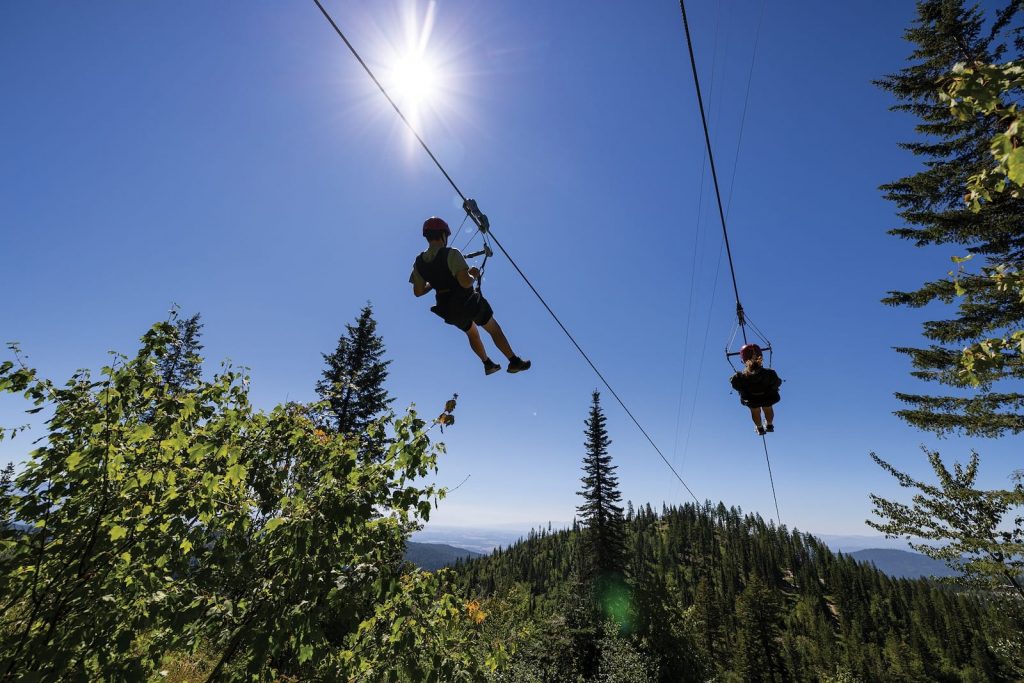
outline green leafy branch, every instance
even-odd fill
[[[957,64],[950,75],[940,81],[939,99],[948,103],[952,113],[964,122],[980,117],[994,118],[1000,130],[991,138],[989,150],[995,162],[994,166],[969,177],[965,199],[973,211],[979,211],[983,202],[991,202],[994,194],[1008,191],[1013,197],[1019,197],[1021,186],[1024,182],[1024,148],[1021,144],[1024,131],[1024,115],[1015,102],[1009,101],[1024,88],[1024,67],[1012,61],[1004,64],[966,63]]]
[[[897,480],[901,487],[916,490],[910,505],[871,494],[875,514],[881,521],[867,520],[867,524],[890,537],[918,538],[937,543],[910,542],[915,550],[962,570],[968,578],[990,586],[1008,588],[1024,599],[1024,517],[1019,516],[1024,503],[1024,479],[1017,473],[1010,489],[986,490],[976,488],[980,456],[973,452],[966,466],[954,462],[952,471],[945,465],[939,453],[923,449],[938,480],[937,485],[924,482],[898,470],[873,452],[871,458]]]
[[[373,607],[427,596],[414,582],[402,581],[404,540],[429,514],[446,490],[421,482],[435,472],[444,445],[430,443],[429,432],[454,424],[454,400],[429,424],[414,413],[381,419],[367,430],[394,433],[380,462],[360,458],[361,439],[323,432],[310,417],[311,407],[292,403],[259,413],[248,402],[248,378],[228,365],[210,380],[172,385],[161,372],[161,363],[177,341],[173,325],[160,322],[147,332],[135,357],[117,356],[96,382],[83,370],[59,388],[17,359],[0,363],[0,393],[19,394],[50,413],[46,434],[17,474],[5,470],[0,488],[0,679],[33,670],[39,680],[144,680],[153,674],[169,654],[202,651],[210,663],[209,680],[267,680],[295,675],[305,679],[347,647],[342,637],[368,619],[384,619]],[[362,655],[386,667],[390,660],[365,648]],[[432,593],[427,606],[447,604],[451,598]],[[341,680],[355,673],[342,666],[335,670]]]

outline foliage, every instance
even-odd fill
[[[938,452],[925,450],[926,455],[938,479],[938,486],[919,481],[899,471],[872,452],[872,459],[895,477],[902,487],[916,490],[910,506],[871,494],[875,514],[883,521],[866,521],[870,526],[892,537],[919,538],[939,544],[911,542],[914,549],[963,571],[969,579],[986,586],[1013,590],[1024,600],[1024,475],[1017,473],[1013,488],[1005,490],[983,490],[975,488],[979,465],[978,453],[973,453],[966,467],[956,462],[951,473]]]
[[[957,305],[954,314],[922,325],[928,346],[896,348],[911,358],[914,377],[950,388],[945,395],[898,393],[897,397],[907,405],[895,414],[914,426],[938,433],[961,432],[969,435],[990,436],[1024,431],[1024,394],[993,391],[998,381],[1024,378],[1024,361],[1010,354],[999,354],[990,340],[1002,339],[1024,319],[1024,304],[1019,293],[984,275],[986,271],[1003,265],[1016,273],[1024,250],[1024,233],[1020,232],[1019,218],[1024,212],[1024,198],[1008,193],[994,193],[973,211],[963,203],[964,189],[972,179],[989,173],[993,140],[1008,132],[997,114],[965,115],[967,105],[981,94],[962,81],[952,109],[948,92],[940,94],[937,83],[946,80],[957,64],[985,64],[1005,59],[1010,51],[1024,48],[1019,35],[1022,3],[1011,0],[988,21],[979,6],[966,7],[963,0],[918,0],[916,22],[905,34],[914,47],[910,64],[877,83],[898,98],[894,109],[915,115],[920,139],[901,145],[922,159],[923,170],[882,186],[885,196],[896,204],[906,225],[890,232],[919,246],[953,244],[982,261],[982,275],[928,281],[915,291],[891,291],[883,301],[892,306],[923,307],[935,302]],[[979,350],[971,370],[964,372],[961,349],[966,346]]]
[[[1006,193],[1014,198],[1021,198],[1021,187],[1024,182],[1024,149],[1021,145],[1024,119],[1017,102],[1024,87],[1024,68],[1017,63],[993,64],[975,63],[957,63],[950,76],[941,82],[940,97],[948,103],[953,114],[963,121],[981,117],[995,118],[1001,129],[990,139],[990,151],[996,167],[984,170],[968,178],[965,200],[974,212],[980,211],[983,202],[991,202],[995,193]],[[963,349],[960,360],[961,374],[974,386],[981,386],[987,377],[997,376],[1006,368],[1019,363],[1024,349],[1024,330],[1016,329],[972,344]],[[1002,263],[983,268],[981,276],[986,277],[997,290],[1019,297],[1019,301],[1024,302],[1024,278],[1018,265]],[[955,262],[965,262],[969,257],[954,258]]]
[[[655,679],[652,665],[634,638],[621,634],[621,625],[613,621],[605,622],[601,640],[599,641],[600,661],[596,680],[602,683],[653,683]]]
[[[375,606],[373,615],[361,624],[351,640],[351,648],[341,651],[340,662],[322,668],[328,679],[351,674],[356,681],[400,680],[416,682],[479,681],[505,664],[509,653],[503,642],[486,642],[483,627],[489,614],[477,600],[465,602],[453,595],[447,574],[416,571],[401,577],[401,589]]]
[[[378,432],[373,440],[368,439],[367,427],[375,420],[388,411],[393,400],[384,386],[388,373],[389,360],[384,360],[385,349],[382,338],[376,334],[376,322],[373,316],[372,306],[368,303],[361,311],[355,324],[346,324],[346,332],[340,337],[333,353],[323,355],[326,366],[315,388],[325,407],[320,417],[325,427],[339,434],[357,435],[364,440],[364,456],[372,458],[379,458],[385,446],[384,434]]]
[[[954,66],[949,77],[941,83],[940,98],[949,104],[951,112],[963,122],[979,117],[994,117],[1001,128],[991,137],[989,150],[995,162],[995,168],[986,169],[968,178],[965,200],[974,212],[980,211],[982,202],[990,202],[994,193],[1008,192],[1014,198],[1020,197],[1020,189],[1024,182],[1024,148],[1020,145],[1024,130],[1024,118],[1015,99],[1019,99],[1024,85],[1024,67],[1014,62],[1002,64],[970,63],[959,62]]]
[[[480,665],[458,649],[471,642],[477,616],[456,605],[439,580],[405,572],[401,559],[404,540],[444,491],[418,482],[433,471],[443,447],[429,443],[429,426],[413,412],[367,425],[370,434],[388,428],[395,434],[378,463],[361,462],[358,440],[320,430],[311,418],[317,408],[288,403],[265,413],[250,407],[245,376],[226,366],[211,379],[173,385],[162,370],[181,339],[175,323],[163,321],[147,332],[135,357],[117,355],[98,380],[81,370],[61,387],[16,360],[0,363],[0,393],[20,393],[48,414],[48,433],[19,473],[0,487],[0,597],[0,678],[16,680],[140,680],[153,674],[162,661],[182,661],[201,651],[198,661],[212,663],[208,679],[255,680],[322,675],[328,665],[340,679],[370,667],[382,678],[387,659],[372,648],[388,617],[373,605],[408,610],[431,628],[387,626],[409,648],[400,665],[430,672],[433,657],[452,645],[443,664],[446,674],[480,670]]]

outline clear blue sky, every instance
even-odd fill
[[[311,3],[132,3],[0,3],[0,287],[0,340],[17,340],[44,374],[62,381],[76,368],[102,366],[108,349],[132,352],[140,334],[174,304],[203,315],[205,354],[212,366],[226,358],[251,368],[256,405],[311,398],[326,353],[366,301],[372,301],[392,365],[388,386],[400,408],[413,403],[429,415],[455,391],[461,399],[438,480],[451,486],[471,476],[434,514],[437,524],[475,526],[571,521],[577,503],[584,420],[597,379],[503,257],[489,263],[485,291],[515,348],[535,365],[527,374],[484,376],[460,332],[439,322],[406,283],[424,217],[436,213],[458,226],[460,202]],[[775,516],[761,444],[729,383],[723,348],[732,327],[733,303],[708,181],[700,189],[704,151],[678,4],[439,0],[425,48],[444,76],[417,118],[423,135],[464,192],[478,200],[501,240],[699,497]],[[891,310],[878,303],[884,292],[943,276],[956,249],[918,250],[884,233],[900,222],[876,187],[916,169],[918,162],[896,144],[912,137],[912,120],[886,110],[892,101],[870,81],[901,67],[911,48],[902,39],[913,3],[767,3],[738,156],[737,144],[760,2],[725,0],[689,8],[703,81],[744,306],[776,346],[775,367],[786,382],[770,447],[783,522],[807,531],[867,534],[868,492],[898,493],[867,455],[872,449],[918,475],[928,471],[919,443],[963,459],[974,446],[984,454],[983,483],[999,487],[1017,463],[1010,441],[936,440],[897,421],[893,390],[920,390],[891,346],[919,343],[919,322],[943,312]],[[371,66],[385,74],[429,6],[345,0],[326,5]],[[609,394],[603,394],[623,496],[637,503],[686,502],[688,496]],[[22,461],[30,439],[0,443],[0,461]],[[18,400],[0,399],[0,424],[25,422]]]

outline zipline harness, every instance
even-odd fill
[[[484,251],[485,259],[489,255],[488,237],[496,245],[595,373],[661,458],[665,464],[694,500],[695,504],[700,506],[700,502],[692,491],[604,376],[523,272],[491,231],[488,219],[479,209],[475,201],[466,197],[437,159],[428,146],[378,80],[319,0],[313,0],[320,11],[395,111],[401,120],[405,124],[457,194],[463,201],[463,209],[484,238],[485,247]]]

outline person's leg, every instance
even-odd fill
[[[472,324],[466,332],[470,345],[473,351],[483,363],[488,360],[488,356],[480,335],[477,325]]]
[[[772,426],[774,417],[774,410],[772,406],[767,406],[763,408],[766,424],[766,426]]]
[[[761,416],[761,407],[750,407],[752,421],[754,422],[757,434],[764,435],[766,431],[764,426],[762,425]]]
[[[506,337],[496,320],[493,316],[482,326],[491,336],[497,348],[504,354],[507,359],[511,360],[515,355]]]

